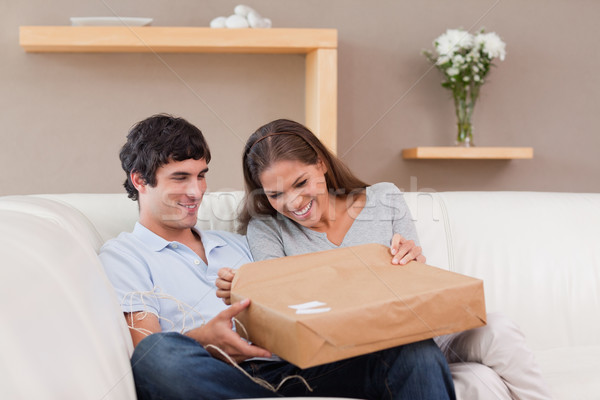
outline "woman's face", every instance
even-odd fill
[[[328,207],[328,190],[325,177],[326,168],[321,160],[316,164],[306,164],[300,161],[282,160],[274,163],[259,175],[260,182],[271,205],[276,211],[306,227],[312,228],[318,225],[320,221],[328,215],[326,207]]]

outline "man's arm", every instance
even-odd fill
[[[136,347],[139,342],[147,336],[153,333],[161,332],[161,327],[157,316],[151,313],[145,312],[136,312],[132,313],[124,313],[130,333],[131,334],[134,347]]]
[[[204,325],[186,332],[184,334],[200,343],[203,346],[213,345],[223,351],[236,362],[240,362],[252,357],[271,357],[271,353],[264,349],[250,344],[239,336],[236,332],[232,330],[233,326],[232,319],[250,304],[250,300],[244,300],[233,305],[220,313]],[[147,336],[153,333],[161,332],[160,324],[157,316],[151,313],[141,312],[125,313],[125,317],[133,340],[134,348],[143,339]],[[219,351],[209,346],[207,349],[215,358],[226,359]]]

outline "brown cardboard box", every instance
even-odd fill
[[[401,266],[391,264],[391,256],[387,247],[376,243],[252,263],[242,266],[236,273],[231,292],[233,302],[249,297],[252,301],[249,308],[238,316],[253,343],[265,348],[301,368],[305,368],[484,325],[486,316],[482,281],[470,277],[414,262]],[[305,310],[298,310],[289,306],[304,305]],[[243,329],[238,327],[238,332],[243,335]],[[316,301],[321,304],[305,304]]]

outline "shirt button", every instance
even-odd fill
[[[194,260],[194,264],[199,265],[200,264],[200,260],[196,260],[198,259]]]
[[[176,244],[172,244],[172,248],[177,249],[178,247],[178,245]]]

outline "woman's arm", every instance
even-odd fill
[[[217,297],[221,298],[226,305],[231,305],[230,293],[231,289],[232,282],[235,275],[235,270],[230,268],[221,268],[218,272],[218,277],[215,282],[217,289],[216,293]]]
[[[283,257],[287,255],[284,249],[282,234],[276,220],[273,217],[266,217],[253,218],[249,223],[247,230],[247,239],[254,261],[260,261],[270,259]]]
[[[385,184],[384,188],[385,194],[385,199],[383,200],[391,214],[394,235],[393,235],[390,246],[390,251],[392,255],[392,264],[396,264],[403,265],[413,260],[425,263],[426,259],[422,254],[422,249],[419,245],[418,237],[416,227],[409,208],[404,197],[404,193],[393,184]]]

